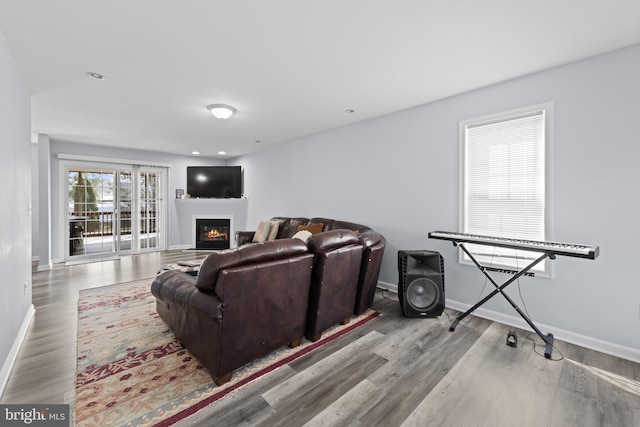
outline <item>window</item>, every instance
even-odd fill
[[[461,229],[463,233],[528,240],[548,240],[549,221],[547,148],[550,143],[552,105],[550,103],[516,111],[460,122],[461,160]],[[518,270],[540,255],[528,251],[500,248],[484,245],[467,245],[470,251],[482,265],[503,269]],[[537,273],[549,274],[549,262],[545,261],[531,270]],[[471,263],[469,257],[461,251],[461,263]]]

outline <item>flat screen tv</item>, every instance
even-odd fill
[[[191,198],[240,198],[242,195],[242,174],[240,166],[189,166],[187,169],[187,192]]]

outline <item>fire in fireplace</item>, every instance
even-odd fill
[[[231,230],[230,219],[221,218],[209,219],[196,219],[196,249],[226,249],[230,248],[230,234]]]

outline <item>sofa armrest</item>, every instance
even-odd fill
[[[330,251],[337,248],[349,245],[358,244],[359,242],[358,236],[353,231],[345,229],[337,229],[314,234],[310,236],[307,242],[307,246],[309,247],[309,251],[315,254]]]
[[[151,286],[151,293],[159,300],[173,305],[182,307],[187,311],[191,312],[198,315],[203,315],[216,321],[220,322],[222,318],[222,301],[212,292],[205,292],[198,289],[195,285],[196,279],[194,276],[174,270],[168,270],[157,275],[154,279]]]
[[[359,233],[358,237],[362,245],[366,248],[374,246],[379,244],[383,244],[387,243],[382,235],[370,229]]]
[[[251,243],[255,234],[255,231],[237,231],[236,234],[236,242],[237,246],[240,246],[244,244]]]

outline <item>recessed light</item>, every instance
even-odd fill
[[[200,155],[200,152],[198,151],[192,151],[192,154],[195,155]]]
[[[346,109],[345,112],[346,113],[350,114],[355,112],[355,110],[351,109]]]
[[[254,143],[260,143],[263,141],[259,140],[255,140]]]
[[[91,78],[98,80],[104,80],[105,78],[105,76],[99,73],[93,72],[87,72],[87,76],[88,76]]]
[[[224,151],[219,151],[218,154],[220,155],[224,155],[227,153]]]

